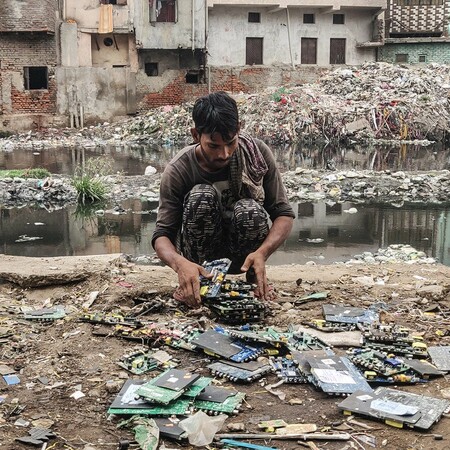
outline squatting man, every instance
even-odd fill
[[[288,201],[284,186],[272,152],[265,143],[241,131],[237,105],[234,99],[225,92],[217,92],[197,99],[194,105],[192,114],[194,126],[190,131],[195,142],[181,150],[167,165],[161,178],[159,207],[152,245],[160,259],[178,274],[179,287],[173,297],[193,307],[201,305],[199,275],[209,276],[201,264],[205,261],[228,257],[232,262],[229,273],[246,273],[247,282],[256,284],[255,295],[264,300],[272,299],[266,275],[266,260],[287,238],[292,228],[294,213]]]

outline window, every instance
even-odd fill
[[[260,13],[256,12],[249,12],[248,15],[248,22],[251,23],[260,23]]]
[[[333,14],[333,24],[344,24],[345,22],[345,15],[343,14]]]
[[[117,4],[117,0],[100,0],[100,4],[110,4],[115,5]]]
[[[144,69],[145,67],[145,73],[149,76],[158,76],[158,63],[154,63],[150,62],[151,63],[145,63]]]
[[[160,0],[158,1],[154,0],[153,3],[155,8],[156,16],[156,22],[176,22],[176,0]]]
[[[113,39],[109,37],[105,37],[107,38],[104,38],[103,43],[105,46],[109,47],[113,45],[114,43]]]
[[[342,213],[342,204],[339,204],[337,203],[333,205],[326,205],[326,216],[333,215],[341,215]]]
[[[197,71],[189,71],[186,73],[185,80],[187,84],[198,84],[199,82],[199,72]]]
[[[398,63],[407,63],[408,61],[408,54],[396,54],[395,57],[395,62]]]
[[[259,65],[263,64],[263,38],[246,38],[246,65]]]
[[[427,59],[426,55],[419,55],[419,61],[420,63],[424,63],[428,60]]]
[[[303,23],[306,24],[314,24],[315,22],[315,15],[313,14],[303,14]]]
[[[24,86],[26,90],[31,90],[48,89],[48,67],[24,67]]]
[[[314,215],[314,204],[309,202],[307,203],[299,203],[298,206],[298,217],[313,217]]]

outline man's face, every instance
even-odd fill
[[[220,133],[204,134],[199,135],[194,129],[193,134],[194,138],[199,144],[200,148],[198,154],[202,163],[206,166],[208,170],[214,171],[219,170],[225,167],[229,164],[231,156],[232,156],[238,147],[238,133],[228,139],[224,140]]]

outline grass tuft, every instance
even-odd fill
[[[42,179],[51,176],[51,173],[47,169],[41,168],[33,168],[31,169],[20,169],[4,170],[0,170],[0,178],[30,178]]]

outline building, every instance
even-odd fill
[[[104,121],[136,112],[136,74],[138,70],[137,56],[133,22],[135,0],[66,0],[62,3],[60,33],[61,61],[56,73],[58,86],[58,114],[67,118],[68,124],[79,127],[83,122]]]
[[[384,62],[413,64],[422,63],[450,63],[450,41],[448,30],[450,18],[450,0],[388,0],[388,8],[385,14],[385,45],[379,49],[378,59]]]
[[[271,86],[288,86],[315,81],[327,66],[347,64],[356,65],[375,60],[377,47],[383,44],[379,16],[387,6],[385,0],[111,0],[3,0],[0,9],[1,110],[0,130],[15,130],[62,124],[79,127],[89,123],[108,121],[163,105],[173,105],[192,100],[211,91],[224,90],[234,93],[252,93]],[[32,119],[10,120],[13,114],[26,114]]]
[[[49,117],[52,121],[56,110],[57,88],[55,74],[57,59],[56,31],[57,27],[57,0],[26,1],[8,0],[1,0],[0,5],[0,130],[9,129],[15,129],[17,122],[21,122],[23,129],[33,129],[48,125]]]

